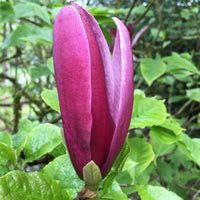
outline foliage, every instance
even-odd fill
[[[150,27],[133,48],[134,57],[135,85],[134,104],[129,133],[127,140],[107,177],[100,184],[101,189],[98,195],[100,199],[112,199],[121,200],[130,199],[155,200],[198,199],[200,184],[199,180],[200,174],[200,139],[199,135],[200,127],[200,73],[199,69],[200,57],[200,46],[199,1],[181,1],[135,0],[131,2],[126,0],[117,1],[87,1],[88,11],[95,16],[112,50],[113,40],[110,27],[114,25],[110,17],[117,16],[127,24],[134,24],[134,36],[145,24]],[[54,77],[52,54],[52,29],[56,14],[64,5],[64,1],[41,0],[15,1],[0,1],[0,44],[1,48],[0,59],[0,178],[0,199],[74,199],[84,184],[78,177],[74,170],[62,139],[62,125],[58,100]]]

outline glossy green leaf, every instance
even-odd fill
[[[20,171],[12,171],[0,178],[0,199],[13,200],[22,200],[20,199],[27,200],[58,200],[69,200],[68,196],[64,190],[63,191],[59,182],[51,179],[43,174],[38,172],[28,173],[27,173]]]
[[[45,154],[52,151],[56,146],[62,142],[62,140],[60,128],[54,125],[46,123],[47,124],[42,124],[37,126],[33,128],[31,132],[27,137],[25,145],[24,152],[26,158],[25,161],[27,162],[31,162],[36,159]]]
[[[19,156],[25,145],[27,135],[31,133],[33,127],[32,122],[26,119],[24,119],[20,122],[19,127],[17,134],[13,135],[12,139],[13,141],[13,146],[16,150],[17,152],[17,156]]]
[[[128,142],[131,149],[130,156],[129,156],[133,161],[137,163],[136,167],[135,168],[135,175],[138,176],[145,170],[154,159],[155,156],[151,145],[147,142],[140,138],[130,138]]]
[[[160,137],[160,135],[157,135],[156,132],[155,132],[151,130],[150,132],[150,136],[152,140],[153,148],[155,152],[156,156],[159,156],[170,152],[174,150],[175,146],[175,144],[173,143],[168,143],[170,142],[166,143],[165,140],[167,139],[163,138],[165,139],[164,142],[162,138],[163,136]]]
[[[113,181],[112,185],[110,185],[110,187],[108,189],[107,193],[102,196],[104,198],[106,198],[114,200],[129,200],[129,199],[122,191],[119,185],[116,181]],[[99,193],[99,196],[101,196],[101,193]]]
[[[135,94],[134,97],[134,101],[132,117],[129,129],[134,128],[143,128],[147,126],[159,125],[163,123],[165,120],[167,116],[166,108],[164,104],[164,101],[158,100],[154,98],[150,98],[144,97],[145,96],[139,94]]]
[[[188,98],[195,101],[200,102],[200,88],[194,88],[196,89],[191,89],[186,91],[187,93],[186,94]]]
[[[52,150],[54,151],[49,152],[49,154],[55,157],[62,156],[60,155],[66,154],[66,150],[67,152],[65,145],[62,143],[64,142],[61,143],[56,147]]]
[[[16,162],[16,151],[14,149],[7,145],[3,143],[0,143],[0,164],[2,164],[2,160],[4,163],[4,160],[11,161],[14,165]]]
[[[0,143],[6,144],[8,146],[12,146],[12,141],[10,136],[7,131],[3,131],[1,132],[0,133]]]
[[[42,172],[51,178],[60,181],[62,187],[64,188],[71,189],[72,193],[74,197],[75,198],[77,194],[82,188],[84,186],[84,182],[79,178],[74,169],[71,163],[69,156],[66,154],[61,156],[60,156],[55,159],[46,166],[43,168]]]
[[[144,78],[148,84],[150,86],[153,82],[154,81],[159,77],[165,73],[166,67],[165,63],[161,60],[155,60],[151,58],[145,58],[141,60],[140,64],[141,72]]]
[[[165,120],[160,126],[160,127],[169,129],[170,130],[177,136],[181,134],[184,130],[176,120],[177,119],[175,119],[170,115],[168,114],[167,118]]]
[[[195,139],[191,139],[190,137],[185,134],[182,134],[182,142],[181,140],[178,144],[182,151],[192,160],[200,166],[200,143],[199,141]]]
[[[140,196],[142,200],[181,200],[183,199],[179,197],[179,196],[174,193],[170,191],[169,191],[163,187],[147,185],[145,186],[139,185],[141,186],[137,186],[137,189]]]
[[[60,112],[60,109],[57,90],[56,88],[52,90],[48,89],[44,89],[42,93],[41,94],[42,99],[44,100],[47,105],[48,105],[53,109],[58,112]]]
[[[156,127],[152,127],[151,130],[151,136],[152,134],[154,135],[158,138],[163,142],[169,144],[175,143],[176,142],[181,139],[181,136],[176,136],[170,129],[158,126],[154,126]]]
[[[48,67],[44,66],[37,66],[39,67],[34,67],[30,68],[30,72],[31,78],[34,82],[35,79],[41,78],[39,77],[50,75],[51,73],[51,72]]]
[[[0,164],[0,177],[3,176],[10,171],[6,166],[6,162],[5,164],[1,164],[1,161]]]

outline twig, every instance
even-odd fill
[[[129,11],[126,16],[124,22],[124,24],[126,24],[129,17],[133,8],[134,8],[137,1],[138,0],[134,0],[129,10]]]
[[[198,190],[194,195],[192,199],[192,200],[196,200],[196,199],[199,195],[200,194],[200,190]]]
[[[14,84],[16,84],[16,79],[12,77],[10,77],[7,75],[3,73],[0,73],[0,78],[6,79],[10,81]]]
[[[144,17],[151,7],[155,0],[152,0],[143,14],[138,17],[134,22],[133,24],[135,25],[136,24]]]
[[[174,116],[176,117],[177,116],[181,113],[182,113],[185,108],[192,102],[192,100],[188,100],[175,114]]]

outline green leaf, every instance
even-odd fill
[[[129,158],[128,158],[125,163],[122,171],[116,178],[116,179],[119,183],[126,184],[131,184],[135,183],[135,170],[137,163],[132,160]]]
[[[170,130],[177,136],[181,134],[184,130],[180,125],[172,116],[168,114],[167,118],[166,119],[160,126],[164,128],[166,128]]]
[[[156,156],[160,156],[160,155],[168,153],[174,150],[175,146],[175,144],[173,143],[168,143],[164,142],[166,139],[164,138],[165,140],[163,142],[163,139],[162,137],[164,137],[156,134],[158,133],[151,130],[150,132],[150,136],[153,142],[153,147],[156,154]]]
[[[106,198],[114,200],[129,200],[129,198],[127,198],[127,197],[122,191],[119,185],[116,181],[113,181],[112,185],[110,185],[110,187],[108,189],[107,193],[103,195],[103,199],[104,198]],[[101,191],[99,194],[99,196],[101,196],[102,198],[101,193]]]
[[[5,160],[10,161],[14,164],[16,163],[16,151],[9,146],[5,145],[7,144],[0,143],[0,164],[3,164],[4,162]],[[2,162],[3,160],[3,163]]]
[[[9,172],[9,170],[6,166],[6,162],[5,164],[0,164],[0,177],[4,175]]]
[[[13,7],[15,14],[15,19],[21,18],[25,17],[34,16],[34,14],[35,14],[31,5],[30,4],[22,3],[18,3],[13,6]]]
[[[10,21],[12,21],[14,19],[15,15],[14,11],[10,3],[9,2],[5,2],[1,1],[0,4],[0,23],[4,23]]]
[[[2,131],[4,132],[0,132],[0,143],[6,144],[8,146],[12,146],[12,141],[10,135],[6,132],[8,131]]]
[[[191,89],[186,91],[186,94],[188,98],[195,101],[200,102],[200,88],[194,88],[196,89]]]
[[[172,56],[164,57],[163,60],[164,61],[168,63],[167,67],[167,71],[172,73],[172,74],[176,72],[181,70],[185,70],[190,72],[200,74],[198,70],[194,64],[188,60],[184,58],[182,58],[179,54],[173,53]]]
[[[132,138],[128,140],[131,149],[130,156],[129,156],[133,161],[137,163],[137,164],[135,168],[135,175],[138,176],[145,170],[154,159],[155,156],[151,145],[147,142],[140,138]]]
[[[50,57],[47,61],[47,65],[50,71],[54,74],[54,68],[53,57]]]
[[[48,89],[44,89],[42,93],[41,94],[42,99],[44,100],[47,105],[48,105],[54,110],[60,113],[60,109],[57,90],[56,88],[52,90]]]
[[[134,101],[132,117],[129,129],[136,128],[143,128],[147,126],[159,125],[163,123],[166,118],[167,114],[165,104],[164,106],[164,101],[158,100],[154,98],[147,98],[142,95],[144,94],[139,94],[135,93],[134,97]]]
[[[26,2],[27,3],[19,3],[15,5],[14,5],[13,9],[14,7],[15,17],[16,19],[20,18],[33,16],[37,16],[41,19],[48,24],[51,24],[50,17],[47,11],[47,8],[34,3],[30,3]]]
[[[77,191],[78,193],[82,188],[84,186],[84,182],[79,178],[74,169],[71,163],[69,156],[66,154],[56,158],[46,166],[43,168],[42,172],[46,175],[50,177],[52,179],[59,180],[63,188],[71,189],[72,195],[73,193],[74,199],[77,195]]]
[[[30,5],[31,5],[36,16],[37,16],[41,19],[48,24],[52,25],[51,24],[50,17],[49,15],[46,7],[38,5],[39,4],[30,3]]]
[[[28,25],[20,25],[22,26],[18,26],[13,32],[11,32],[5,40],[3,44],[2,48],[7,48],[13,46],[17,46],[23,41],[31,42],[35,42],[40,44],[51,45],[52,43],[52,29],[45,27],[39,27]]]
[[[31,162],[43,155],[47,153],[52,151],[56,146],[62,142],[62,140],[60,128],[54,125],[46,123],[47,124],[42,124],[37,126],[33,128],[31,132],[27,137],[24,150],[25,158],[26,156],[25,162]]]
[[[181,198],[174,193],[162,187],[157,186],[145,185],[147,186],[139,185],[141,186],[137,186],[137,188],[138,192],[141,197],[142,200],[182,200],[182,198]]]
[[[62,156],[60,155],[66,154],[66,148],[64,144],[62,143],[64,142],[61,143],[56,147],[52,150],[54,151],[49,152],[49,154],[55,157]]]
[[[34,81],[36,79],[40,78],[42,76],[46,76],[51,74],[51,72],[48,67],[44,66],[39,66],[37,67],[31,67],[30,70],[31,79]]]
[[[165,73],[166,67],[165,63],[161,60],[155,60],[151,58],[146,58],[142,59],[140,64],[141,72],[144,78],[148,84],[150,86],[153,82],[155,80],[159,77]]]
[[[90,8],[88,6],[88,12],[94,16],[111,16],[121,14],[126,14],[128,9],[123,9],[125,8],[116,9],[115,7],[115,9],[108,7],[98,6],[97,6]]]
[[[41,173],[37,172],[30,173],[26,173],[21,171],[12,171],[0,178],[0,199],[13,200],[22,200],[20,199],[27,200],[48,200],[46,199],[53,200],[69,200],[68,196],[64,196],[67,194],[62,189],[60,183],[57,181],[53,180]]]
[[[27,135],[31,133],[33,127],[32,122],[26,119],[24,119],[20,122],[19,127],[19,129],[17,133],[18,134],[15,134],[12,138],[13,143],[13,147],[16,148],[17,154],[17,156],[19,156],[25,145],[25,143]]]
[[[181,140],[178,144],[181,149],[189,158],[195,162],[200,166],[200,142],[198,140],[194,139],[192,139],[188,136],[186,134],[182,134],[182,142]]]
[[[173,131],[170,130],[170,129],[158,126],[153,126],[155,127],[151,127],[151,131],[150,134],[153,135],[158,138],[163,142],[169,144],[175,143],[176,142],[181,139],[181,136],[180,135],[176,136]]]

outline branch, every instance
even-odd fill
[[[134,0],[129,10],[129,11],[126,16],[124,22],[124,24],[126,24],[129,17],[133,8],[134,8],[137,1],[138,0]]]
[[[148,6],[144,13],[135,20],[133,24],[135,25],[136,24],[143,18],[150,9],[155,0],[152,0],[150,4]]]
[[[10,81],[14,84],[16,84],[16,79],[12,77],[10,77],[7,75],[3,73],[0,73],[0,78],[9,80]]]

